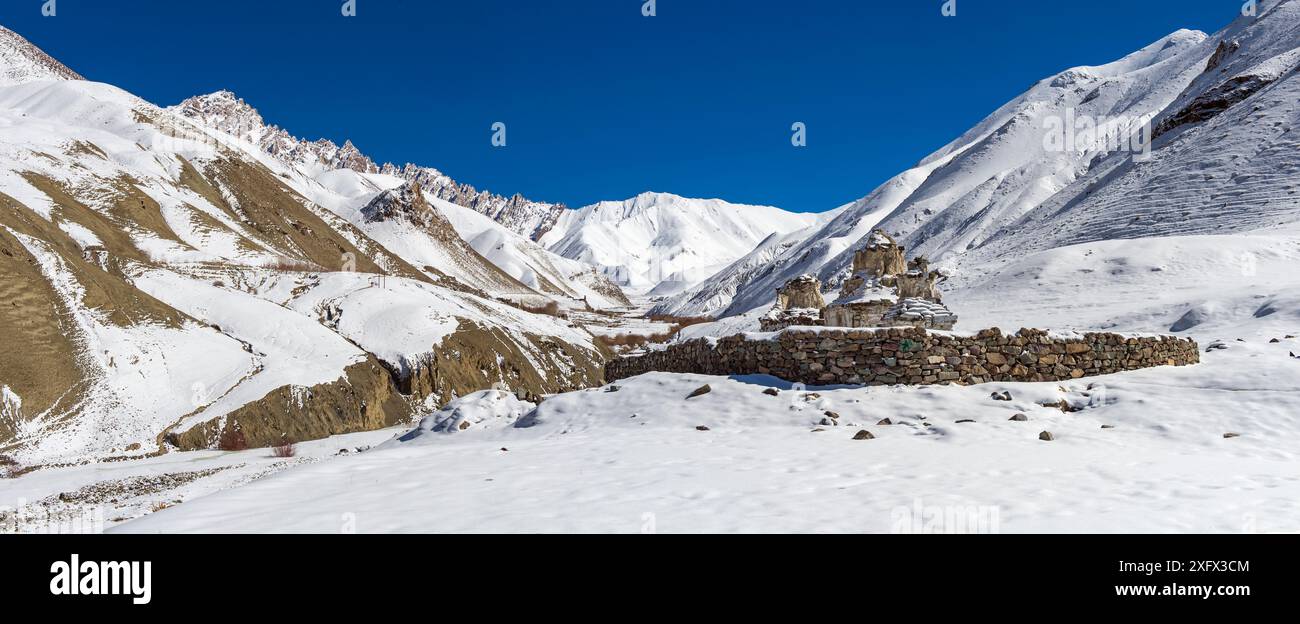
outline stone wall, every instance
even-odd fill
[[[792,327],[819,327],[824,325],[820,310],[808,309],[796,309],[794,310],[774,310],[759,319],[760,331],[765,332],[776,332]]]
[[[749,339],[740,335],[714,341],[696,340],[642,356],[617,359],[607,364],[606,375],[610,382],[654,371],[718,375],[764,374],[812,385],[976,384],[994,381],[1058,381],[1160,366],[1182,366],[1200,363],[1199,348],[1195,341],[1171,337],[1131,337],[1108,333],[1090,333],[1064,337],[1026,328],[1014,335],[1004,335],[999,329],[986,330],[972,336],[936,333],[914,328],[882,329],[789,329],[769,339]]]
[[[894,300],[885,299],[873,301],[863,301],[846,304],[834,304],[826,308],[823,312],[824,324],[829,327],[853,328],[858,327],[879,327],[884,316],[895,304]]]

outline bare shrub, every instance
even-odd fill
[[[608,347],[616,347],[635,348],[645,346],[648,342],[647,337],[639,335],[629,334],[611,336],[598,336],[597,339],[600,343]]]
[[[282,443],[272,448],[272,453],[275,458],[291,458],[296,456],[296,444],[291,440],[287,438],[282,441]]]
[[[248,445],[245,435],[242,430],[234,426],[228,426],[222,433],[219,440],[218,445],[219,450],[226,451],[242,451],[248,449]]]
[[[682,329],[690,326],[714,322],[716,320],[708,316],[692,317],[688,317],[669,315],[653,315],[647,318],[653,322],[664,323],[675,326],[678,332]]]
[[[608,347],[640,348],[650,344],[664,344],[669,342],[681,332],[684,326],[674,325],[668,331],[647,335],[625,334],[613,336],[601,336],[597,338],[600,343]]]
[[[284,272],[317,272],[321,270],[320,266],[313,263],[295,260],[287,258],[281,258],[274,261],[263,264],[263,268]]]
[[[498,298],[497,300],[518,309],[532,314],[545,315],[567,320],[568,315],[555,300],[548,300],[545,304],[537,305],[531,304],[523,301],[506,298]]]
[[[518,308],[533,314],[546,315],[559,318],[566,318],[561,310],[558,303],[554,301],[550,301],[540,306],[534,306],[521,303]]]

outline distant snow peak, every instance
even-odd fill
[[[692,287],[749,253],[770,236],[804,229],[817,220],[817,215],[797,214],[767,206],[746,206],[715,199],[691,199],[668,193],[645,192],[626,200],[602,202],[562,214],[553,229],[538,241],[559,255],[600,267],[603,273],[623,287],[654,296],[670,296]]]

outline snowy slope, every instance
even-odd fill
[[[1179,31],[1113,63],[1094,67],[1076,67],[1045,80],[989,118],[951,146],[930,158],[938,159],[950,151],[961,153],[938,169],[880,224],[913,251],[938,260],[974,247],[1069,185],[1089,168],[1091,162],[1109,148],[1104,141],[1048,142],[1054,121],[1087,118],[1111,128],[1127,142],[1143,122],[1166,108],[1203,69],[1208,55],[1203,32]]]
[[[567,259],[546,250],[524,236],[475,211],[441,199],[421,187],[424,200],[437,215],[428,215],[423,224],[412,224],[409,219],[373,219],[367,216],[366,208],[386,195],[419,184],[386,174],[364,174],[348,169],[339,169],[316,175],[305,190],[311,197],[400,255],[431,275],[445,274],[456,278],[470,288],[481,290],[498,297],[542,301],[553,299],[567,306],[580,305],[584,298],[594,308],[603,309],[631,305],[618,287],[589,265]]]
[[[604,202],[565,213],[551,231],[538,241],[559,255],[597,266],[618,284],[636,292],[668,296],[695,285],[748,253],[772,234],[786,234],[806,228],[816,220],[816,215],[793,214],[773,207],[736,205],[719,200],[688,199],[665,193],[646,193],[621,202]]]
[[[402,255],[469,272],[466,282],[499,281],[497,291],[532,291],[476,253],[437,210],[411,244],[432,240],[460,256],[422,254],[422,248],[391,249],[341,214],[356,213],[389,188],[367,183],[364,163],[344,148],[307,150],[285,160],[268,151],[279,135],[236,137],[151,104],[108,84],[56,79],[66,72],[23,61],[42,58],[29,50],[3,58],[16,84],[0,87],[0,294],[8,304],[0,312],[7,347],[0,356],[0,451],[29,464],[155,453],[171,444],[204,445],[223,427],[243,428],[259,445],[293,431],[298,440],[394,424],[425,404],[435,407],[455,396],[499,384],[533,395],[586,386],[599,379],[604,356],[589,333],[551,316],[535,315],[477,295],[461,283],[444,286]],[[345,196],[314,179],[341,166],[365,192]],[[392,214],[420,213],[419,202],[397,203]],[[376,222],[413,224],[419,218]]]
[[[447,217],[456,230],[472,247],[502,270],[536,291],[574,301],[584,301],[596,309],[606,309],[631,306],[619,287],[592,266],[554,254],[536,243],[476,211],[441,200],[434,199],[431,203]]]
[[[1204,67],[1208,55],[1205,34],[1181,30],[1111,64],[1072,68],[1041,82],[982,121],[964,135],[872,192],[802,243],[773,260],[770,273],[740,289],[726,314],[739,314],[770,303],[773,291],[788,279],[806,273],[816,275],[832,288],[846,277],[860,239],[878,226],[898,236],[910,251],[941,259],[977,246],[1076,180],[1106,148],[1104,141],[1079,143],[1059,150],[1045,140],[1051,121],[1086,117],[1107,123],[1118,135],[1127,137],[1137,121],[1151,118],[1170,104]]]
[[[1260,2],[1261,14],[1256,18],[1242,18],[1201,45],[1196,55],[1210,57],[1195,80],[1155,121],[1159,134],[1150,160],[1140,162],[1114,156],[1097,162],[1087,174],[1015,222],[965,260],[968,265],[1058,246],[1101,240],[1205,234],[1232,234],[1263,230],[1300,221],[1300,77],[1300,1]]]
[[[551,398],[536,408],[492,391],[467,397],[413,431],[370,451],[292,469],[249,485],[207,496],[115,528],[119,532],[334,532],[347,516],[360,532],[870,533],[953,532],[1247,533],[1300,530],[1300,485],[1294,470],[1300,423],[1291,407],[1300,395],[1300,360],[1287,361],[1286,346],[1254,341],[1207,354],[1205,365],[1183,369],[1143,371],[1062,384],[1000,384],[976,387],[794,389],[775,379],[652,374],[620,382],[618,391],[588,391]],[[1039,404],[1063,400],[1086,409],[1069,414]],[[438,497],[409,495],[429,481],[436,474]],[[1278,364],[1263,375],[1246,372],[1260,360]],[[826,410],[840,414],[840,426],[822,426]],[[707,382],[714,391],[693,400],[685,397]],[[1006,390],[1013,401],[992,401],[989,393]],[[866,429],[876,439],[855,442],[854,433]],[[1057,436],[1053,443],[1038,440],[1044,430]],[[1027,414],[1028,422],[1009,421],[1017,413]]]

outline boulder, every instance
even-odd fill
[[[687,400],[699,397],[712,392],[712,389],[710,385],[706,385],[697,389],[685,398],[689,399]]]

